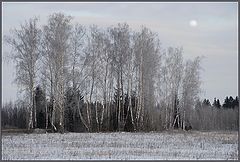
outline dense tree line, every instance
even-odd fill
[[[54,131],[62,132],[66,131],[85,131],[89,132],[98,131],[150,131],[166,129],[180,128],[184,129],[191,124],[190,120],[196,103],[199,99],[200,83],[201,58],[197,57],[192,60],[183,60],[183,48],[170,47],[166,49],[162,48],[158,35],[147,28],[142,26],[140,30],[134,31],[125,23],[103,29],[93,25],[87,28],[79,24],[72,24],[72,17],[59,13],[55,13],[50,15],[46,24],[41,27],[38,26],[38,19],[34,18],[21,25],[20,29],[15,29],[10,36],[5,37],[6,42],[13,48],[12,57],[16,64],[17,75],[16,82],[22,89],[25,95],[22,100],[25,105],[24,109],[25,113],[26,126],[29,130],[35,128],[50,128]]]
[[[214,100],[212,104],[214,106],[218,108],[233,108],[231,109],[238,107],[239,107],[239,99],[237,95],[235,98],[235,99],[231,96],[226,96],[222,105],[221,104],[219,99],[214,98]],[[204,99],[203,102],[204,105],[211,106],[211,102],[207,99]]]
[[[227,108],[235,108],[239,106],[239,98],[236,96],[235,100],[231,95],[230,97],[226,97],[226,98],[222,106],[222,107]]]
[[[238,97],[232,100],[234,104],[235,105],[231,104],[231,108],[228,103],[228,98],[232,98],[231,96],[229,97],[227,96],[225,100],[224,99],[224,103],[221,107],[220,100],[215,98],[212,104],[212,106],[208,99],[204,99],[203,102],[198,101],[196,104],[195,109],[190,113],[192,113],[191,122],[193,128],[199,130],[238,130],[239,126],[239,106]]]
[[[1,122],[2,128],[26,128],[27,124],[27,114],[26,105],[22,102],[17,102],[14,104],[13,102],[9,102],[2,105],[1,114]]]
[[[214,98],[213,104],[207,99],[197,101],[194,107],[190,112],[191,116],[189,120],[191,124],[192,129],[197,130],[238,130],[238,124],[239,120],[238,109],[239,108],[238,97],[234,98],[236,106],[230,108],[221,106],[222,107],[215,106],[214,103],[218,100]],[[8,102],[3,105],[2,110],[2,118],[1,120],[3,128],[27,128],[27,116],[26,105],[22,102],[18,102],[14,103],[12,102]],[[75,103],[72,102],[73,92],[70,88],[66,93],[67,101],[67,107],[65,107],[65,130],[72,132],[83,132],[87,131],[79,116],[77,110],[72,108]],[[39,87],[37,87],[36,92],[37,114],[37,127],[42,129],[46,128],[45,122],[46,118],[44,108],[43,110],[44,99],[44,95]],[[157,130],[164,130],[164,113],[163,109],[159,108],[160,115],[159,120],[156,125]],[[116,131],[117,125],[112,125],[109,127],[108,121],[103,121],[103,127],[100,129],[103,131]],[[133,127],[131,124],[130,115],[126,121],[124,131],[133,131]],[[86,109],[86,105],[84,102],[83,96],[79,96],[81,108],[82,110]],[[94,131],[98,131],[96,121],[93,125]],[[52,108],[49,101],[48,104],[48,111]],[[101,103],[98,103],[99,107],[103,107]],[[225,99],[223,105],[226,104],[226,99]],[[110,118],[114,121],[114,116]],[[225,98],[232,98],[231,96]],[[47,123],[50,125],[50,122]]]

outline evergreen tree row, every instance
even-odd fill
[[[212,104],[214,106],[218,108],[232,108],[232,109],[240,107],[239,106],[239,99],[237,95],[235,98],[235,99],[231,96],[229,97],[227,96],[224,101],[222,105],[221,104],[219,99],[214,98],[214,100]],[[204,99],[203,102],[204,105],[211,106],[211,101],[210,103],[209,99]]]

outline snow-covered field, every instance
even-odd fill
[[[191,159],[238,159],[238,132],[204,132],[190,131],[188,132],[176,132],[130,133],[70,133],[60,134],[56,133],[40,134],[2,134],[2,156],[4,160],[9,159],[65,159],[67,160],[72,159],[120,159],[157,159],[162,160],[167,159],[171,160],[184,159],[184,160]]]

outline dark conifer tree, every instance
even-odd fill
[[[219,109],[221,106],[219,99],[217,99],[216,105]]]
[[[232,96],[230,96],[229,99],[229,108],[234,108],[234,100]]]
[[[217,102],[216,98],[214,98],[213,105],[215,107],[217,107]]]
[[[224,101],[223,107],[225,108],[229,108],[230,106],[230,104],[228,96],[227,96]]]
[[[236,97],[233,104],[235,109],[236,106],[237,107],[239,107],[239,100],[237,95]]]
[[[44,129],[45,127],[45,119],[46,121],[45,114],[45,100],[46,102],[45,97],[46,97],[41,87],[38,85],[35,90],[35,94],[36,110],[37,123],[36,127],[39,128]]]
[[[210,99],[204,99],[203,101],[203,105],[210,106],[211,106],[211,104],[209,100]]]

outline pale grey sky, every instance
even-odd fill
[[[5,2],[2,6],[2,27],[3,35],[9,34],[9,29],[18,28],[19,24],[34,16],[40,16],[40,25],[45,24],[49,14],[56,12],[61,12],[74,17],[73,21],[87,26],[93,24],[103,27],[107,27],[119,23],[125,22],[129,24],[132,29],[137,30],[143,25],[158,33],[163,47],[174,46],[179,47],[183,47],[185,59],[193,58],[197,56],[204,56],[202,64],[204,69],[202,72],[202,87],[203,91],[201,98],[208,98],[212,102],[215,97],[223,101],[225,97],[230,95],[237,96],[238,90],[238,44],[237,39],[238,19],[237,14],[238,12],[237,3],[230,2],[218,3],[192,3],[188,2],[182,3],[130,3],[85,3],[34,3],[15,3]],[[2,98],[3,102],[17,99],[17,87],[12,82],[15,76],[15,70],[13,64],[2,62]],[[3,41],[3,60],[10,51],[8,47]],[[191,20],[197,20],[197,26],[194,27],[189,25]]]

